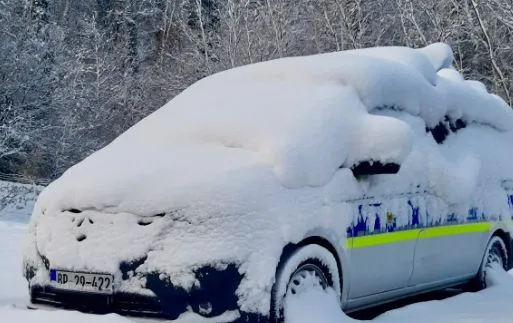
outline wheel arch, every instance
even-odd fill
[[[312,244],[316,244],[328,250],[332,254],[336,261],[338,270],[340,285],[341,294],[343,290],[344,282],[343,276],[344,270],[339,255],[336,249],[330,241],[320,236],[311,236],[304,239],[297,244],[296,247],[299,248],[306,245]]]
[[[507,250],[508,262],[507,266],[509,271],[509,269],[513,268],[513,242],[511,238],[511,235],[509,231],[501,227],[500,227],[493,229],[490,239],[495,236],[496,236],[502,239],[506,246]]]
[[[269,322],[281,322],[278,318],[273,308],[277,279],[280,274],[280,270],[283,270],[283,267],[292,255],[303,247],[315,245],[327,251],[335,260],[338,272],[338,276],[340,292],[340,300],[342,307],[345,301],[347,293],[347,285],[344,281],[344,275],[346,275],[346,271],[344,269],[344,260],[341,258],[345,257],[344,251],[341,244],[337,248],[337,244],[333,242],[337,240],[332,240],[323,235],[315,234],[311,234],[305,236],[302,240],[295,242],[290,242],[283,247],[278,263],[276,265],[275,276],[275,280],[273,284],[271,295],[271,306],[269,310]]]
[[[321,234],[312,234],[307,236],[298,242],[293,243],[291,242],[284,246],[278,263],[276,267],[276,271],[279,268],[292,252],[302,247],[313,244],[321,246],[330,252],[336,261],[340,283],[341,301],[342,305],[344,304],[348,294],[349,278],[347,275],[347,266],[345,266],[347,260],[347,256],[340,242],[337,246],[335,239],[331,239]]]

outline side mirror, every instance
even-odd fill
[[[363,161],[353,165],[350,169],[355,177],[366,175],[389,174],[394,174],[398,173],[400,169],[400,165],[396,163],[383,163],[380,161],[375,161],[371,160],[369,161]]]

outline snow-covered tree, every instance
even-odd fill
[[[116,136],[163,104],[198,79],[224,69],[279,57],[384,45],[405,45],[417,47],[438,41],[449,42],[455,51],[456,67],[469,77],[483,81],[493,91],[512,104],[513,67],[510,63],[513,59],[513,4],[508,0],[279,0],[1,0],[0,9],[0,172],[15,172],[47,178],[58,176],[68,167],[109,142]]]

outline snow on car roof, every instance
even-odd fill
[[[400,47],[378,47],[298,57],[289,57],[240,67],[215,74],[198,81],[161,108],[134,126],[107,146],[70,169],[59,181],[64,189],[60,193],[62,205],[96,206],[119,205],[129,198],[123,192],[135,182],[143,182],[161,190],[197,178],[203,178],[224,170],[241,168],[256,164],[269,166],[282,185],[288,188],[323,186],[330,180],[339,167],[350,167],[356,163],[367,160],[401,164],[411,151],[415,129],[401,118],[374,113],[381,109],[399,110],[422,119],[422,128],[435,129],[444,119],[452,122],[484,124],[501,131],[511,130],[513,126],[513,111],[501,98],[487,92],[485,86],[475,81],[467,81],[452,67],[453,55],[449,45],[438,43],[419,49]],[[90,187],[95,187],[97,194],[91,194]],[[79,180],[80,186],[72,185]]]

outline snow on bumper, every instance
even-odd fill
[[[145,289],[151,291],[154,295],[147,295],[135,292],[126,292],[116,291],[111,295],[65,291],[55,288],[51,285],[32,285],[30,289],[31,302],[33,306],[50,306],[54,308],[67,309],[99,314],[116,313],[129,316],[170,320],[178,320],[188,313],[194,314],[199,318],[220,319],[230,313],[231,320],[226,319],[227,323],[243,317],[253,316],[259,317],[252,314],[239,312],[235,292],[241,277],[235,266],[229,266],[226,270],[218,271],[208,268],[202,268],[201,273],[198,273],[198,279],[202,284],[203,288],[194,288],[188,292],[181,288],[163,283],[156,274],[148,274]]]
[[[31,298],[34,303],[100,313],[114,312],[120,314],[176,319],[185,313],[192,311],[205,317],[217,317],[228,311],[237,311],[240,306],[237,290],[243,278],[239,270],[243,258],[236,259],[232,248],[223,248],[223,242],[229,241],[229,236],[218,237],[220,222],[212,226],[183,220],[177,213],[161,214],[151,217],[142,217],[129,214],[112,214],[87,211],[70,210],[51,216],[36,215],[31,222],[25,248],[24,259],[25,275],[30,284]],[[50,269],[112,274],[114,278],[114,294],[102,295],[66,292],[55,288],[50,279]],[[203,258],[193,257],[200,246]]]

